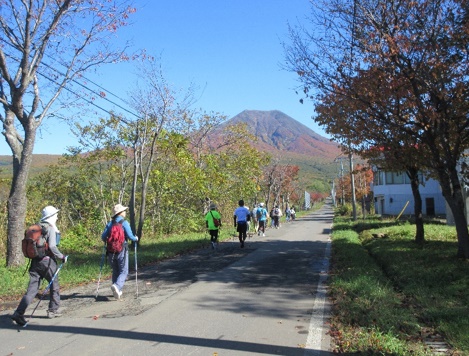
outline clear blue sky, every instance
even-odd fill
[[[200,87],[200,97],[195,107],[224,114],[230,118],[245,110],[280,110],[323,136],[327,135],[310,119],[315,110],[311,102],[299,103],[300,96],[294,93],[298,83],[296,74],[282,70],[279,66],[284,57],[281,42],[287,40],[287,23],[307,23],[306,17],[310,12],[310,0],[136,0],[137,13],[131,18],[132,25],[119,34],[119,38],[131,40],[134,49],[145,48],[149,54],[161,58],[166,79],[177,88],[187,88],[191,82]],[[124,99],[136,82],[135,71],[127,65],[109,65],[99,69],[99,75],[87,76]],[[65,124],[49,121],[38,136],[34,153],[63,154],[67,146],[73,145],[77,142]],[[11,154],[5,142],[0,142],[0,154]]]

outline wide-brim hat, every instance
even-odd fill
[[[127,210],[129,208],[127,207],[126,207],[121,204],[117,204],[113,207],[112,216],[115,216],[122,212]]]
[[[59,211],[59,209],[58,209],[53,206],[47,206],[42,210],[42,214],[41,221],[47,219],[52,216],[58,213]]]

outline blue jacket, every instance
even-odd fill
[[[133,241],[137,241],[137,239],[134,235],[130,227],[130,225],[122,216],[118,215],[115,220],[118,222],[124,220],[122,224],[122,225],[126,239],[127,240],[129,239]],[[101,237],[104,242],[106,242],[112,223],[112,219],[111,221],[109,221],[104,230]]]

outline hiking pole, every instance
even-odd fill
[[[58,275],[59,271],[60,271],[64,264],[63,262],[58,268],[52,278],[48,285],[42,294],[40,299],[36,305],[29,318],[27,322],[22,326],[25,327],[29,324],[29,323],[34,313],[38,307],[43,298],[50,288],[52,284]]]
[[[135,273],[136,289],[136,296],[138,299],[138,289],[137,272],[137,242],[134,242],[134,248],[135,264]]]
[[[106,244],[104,241],[103,250],[103,251],[101,259],[100,267],[100,271],[97,284],[96,296],[95,299],[99,298],[98,297],[99,292],[100,280],[102,274],[102,270],[103,268],[105,255],[106,249]]]

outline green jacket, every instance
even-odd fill
[[[219,219],[221,224],[221,216],[219,212],[215,210],[211,210],[205,215],[206,227],[210,230],[218,230],[218,227],[215,226],[213,218]]]

